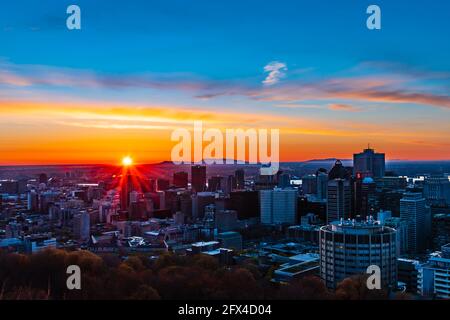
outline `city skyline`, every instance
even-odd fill
[[[35,2],[23,0],[3,5],[0,15],[0,133],[1,165],[100,164],[119,164],[123,156],[130,155],[139,163],[154,163],[170,160],[171,132],[178,128],[192,128],[193,121],[202,120],[207,128],[280,129],[280,162],[287,162],[329,158],[347,159],[370,143],[375,149],[388,155],[387,160],[450,160],[448,114],[450,106],[450,63],[447,58],[450,44],[444,40],[449,30],[446,17],[450,4],[442,2],[426,8],[416,1],[377,1],[383,12],[382,30],[372,31],[365,28],[367,3],[333,3],[314,4],[294,1],[279,1],[279,14],[273,14],[273,5],[252,1],[241,3],[232,0],[225,5],[206,1],[165,3],[141,1],[109,7],[105,1],[77,1],[82,13],[82,30],[68,31],[65,24],[67,4],[48,1]]]

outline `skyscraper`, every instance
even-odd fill
[[[428,203],[432,205],[450,205],[450,182],[447,176],[440,174],[436,174],[430,176],[425,179],[424,184],[424,195]]]
[[[278,187],[281,188],[287,188],[291,186],[291,179],[290,174],[286,173],[283,173],[278,176]]]
[[[341,179],[339,178],[328,181],[327,194],[327,224],[341,219],[347,219],[351,217],[351,184],[349,180]]]
[[[235,171],[236,184],[236,188],[239,189],[244,189],[245,187],[245,173],[243,169],[239,169]]]
[[[193,165],[191,169],[191,173],[192,189],[196,192],[201,192],[205,190],[206,186],[206,166],[197,165]]]
[[[367,216],[374,215],[378,210],[378,203],[376,191],[376,184],[374,180],[370,177],[363,178],[357,178],[354,183],[354,190],[353,194],[354,198],[354,216],[358,216],[362,218],[366,218]]]
[[[173,176],[173,183],[175,187],[180,188],[187,188],[188,184],[188,173],[186,172],[175,172]]]
[[[35,211],[36,211],[39,209],[38,202],[39,197],[36,191],[35,190],[31,190],[27,195],[27,209],[34,212]]]
[[[345,220],[340,221],[336,221],[321,228],[319,236],[320,256],[320,270],[321,277],[325,282],[326,286],[330,288],[335,288],[338,283],[344,279],[353,275],[366,274],[367,268],[371,265],[375,265],[379,267],[381,272],[381,283],[383,288],[388,288],[396,285],[397,279],[397,251],[396,230],[391,228],[382,226],[370,219],[364,222],[357,222]]]
[[[133,191],[133,187],[132,178],[131,174],[128,171],[125,176],[121,182],[120,199],[121,210],[124,211],[128,210],[129,205],[130,201],[130,192]]]
[[[303,176],[302,179],[302,186],[303,194],[316,194],[317,192],[317,183],[316,176],[312,174],[308,174],[310,175]]]
[[[85,211],[81,211],[78,215],[74,216],[73,222],[74,234],[77,239],[82,241],[86,241],[89,239],[90,235],[90,215]]]
[[[281,223],[295,224],[297,219],[296,217],[297,213],[297,200],[298,194],[296,190],[292,189],[282,189],[276,188],[273,190],[260,190],[260,201],[261,223],[266,224],[283,224]]]
[[[208,191],[215,192],[221,190],[223,190],[223,188],[225,185],[223,177],[219,176],[214,176],[208,179]]]
[[[429,216],[425,204],[425,200],[421,193],[405,193],[403,197],[400,201],[400,218],[408,221],[408,250],[412,253],[422,252],[426,246],[427,236],[430,226]]]
[[[374,177],[379,178],[385,175],[385,153],[375,153],[375,150],[370,148],[365,149],[362,153],[354,154],[353,157],[353,174],[355,177],[357,173],[366,174],[368,173]]]
[[[319,169],[316,173],[316,177],[317,181],[316,185],[317,191],[317,196],[318,200],[322,200],[326,199],[327,195],[328,175],[326,170],[324,169]]]

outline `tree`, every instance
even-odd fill
[[[386,290],[382,289],[378,290],[369,290],[367,287],[367,283],[368,275],[356,275],[345,279],[339,283],[336,289],[335,293],[337,299],[350,300],[378,300],[387,299],[387,294]]]

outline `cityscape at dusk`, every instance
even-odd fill
[[[450,1],[437,1],[428,6],[421,1],[265,1],[179,0],[157,1],[41,1],[19,0],[2,4],[0,14],[0,300],[155,300],[178,301],[166,308],[179,316],[257,315],[264,317],[276,312],[277,301],[318,300],[448,301],[450,297],[450,30]],[[213,308],[212,301],[222,301],[220,308]]]

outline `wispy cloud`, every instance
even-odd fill
[[[349,111],[353,112],[361,110],[359,108],[352,105],[346,104],[329,104],[328,107],[330,110],[341,111]]]
[[[285,72],[287,71],[287,66],[285,63],[277,61],[272,61],[264,67],[264,71],[268,74],[264,81],[263,82],[264,85],[273,85],[279,82],[281,78],[285,76]]]
[[[280,105],[288,103],[302,105],[314,105],[320,101],[326,104],[340,103],[340,100],[349,101],[351,105],[363,102],[374,102],[390,104],[415,104],[450,109],[450,96],[445,88],[446,80],[445,73],[428,75],[428,77],[438,78],[442,81],[423,82],[425,72],[404,72],[400,75],[396,76],[391,73],[379,73],[338,77],[329,77],[297,79],[278,83],[285,74],[287,68],[285,63],[274,61],[267,65],[264,69],[268,74],[262,87],[257,83],[250,83],[246,81],[221,81],[202,78],[191,74],[131,74],[125,75],[101,74],[90,71],[43,66],[17,65],[0,62],[0,93],[13,93],[12,88],[32,88],[38,90],[52,88],[67,88],[119,90],[139,89],[168,90],[188,93],[197,99],[210,100],[218,97],[235,96],[242,96],[254,101],[276,102]]]

